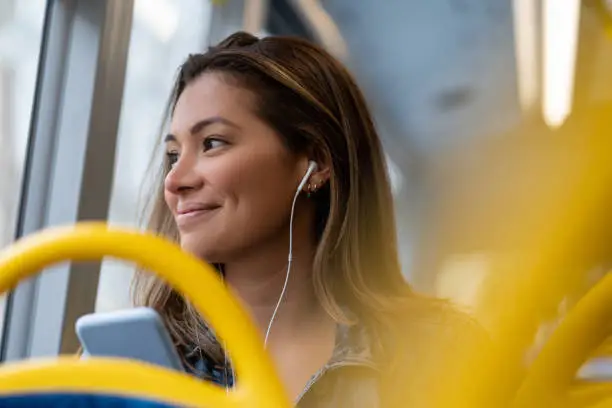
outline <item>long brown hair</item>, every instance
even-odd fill
[[[324,50],[302,39],[286,37],[259,38],[239,31],[202,54],[190,55],[180,68],[169,104],[166,121],[171,117],[175,104],[186,86],[204,73],[215,72],[231,83],[249,90],[256,96],[256,114],[276,130],[290,151],[304,152],[317,161],[331,164],[330,182],[315,194],[318,247],[315,255],[312,279],[316,293],[323,307],[337,322],[354,323],[351,316],[357,316],[360,322],[377,326],[385,324],[384,319],[399,301],[412,296],[401,272],[397,254],[393,201],[382,146],[364,98],[353,78],[343,66]],[[223,358],[219,346],[201,318],[191,305],[165,283],[151,276],[139,272],[134,283],[136,304],[154,307],[164,318],[178,346],[199,346],[208,357],[218,362]],[[163,164],[159,169],[148,228],[174,241],[178,241],[178,232],[163,196],[163,180],[168,168]]]

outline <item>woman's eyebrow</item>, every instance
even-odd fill
[[[198,133],[208,126],[213,124],[220,123],[239,129],[240,127],[235,123],[231,121],[220,116],[216,116],[208,118],[199,121],[193,125],[190,129],[190,134],[193,135]],[[164,142],[176,141],[177,140],[176,136],[172,134],[167,134],[164,139]]]

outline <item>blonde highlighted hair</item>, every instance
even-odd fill
[[[225,80],[251,91],[255,97],[255,113],[280,134],[286,147],[294,152],[306,152],[315,160],[331,164],[331,180],[313,197],[316,207],[316,230],[319,245],[314,258],[312,280],[316,295],[325,309],[337,322],[354,323],[352,316],[357,316],[360,322],[377,327],[388,324],[385,320],[401,301],[415,298],[401,273],[397,252],[393,202],[383,150],[370,113],[363,96],[349,72],[329,54],[317,46],[299,38],[271,37],[261,39],[239,31],[202,54],[190,55],[181,67],[171,96],[166,121],[171,117],[175,104],[186,86],[204,73],[218,73]],[[203,320],[189,303],[164,282],[146,274],[138,273],[133,284],[136,304],[153,307],[161,314],[178,346],[198,346],[212,361],[221,362],[223,358],[221,349]],[[163,178],[167,171],[167,165],[161,163],[147,228],[177,242],[178,233],[171,214],[164,201]]]

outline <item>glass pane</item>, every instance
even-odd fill
[[[37,68],[45,10],[45,0],[20,1],[16,0],[1,0],[0,5],[0,248],[10,244],[14,237],[20,194],[32,105],[36,81]],[[5,295],[0,297],[0,329],[2,328],[5,312]]]
[[[142,186],[146,179],[145,175],[158,135],[163,113],[177,68],[189,53],[199,52],[205,48],[210,18],[210,3],[199,0],[161,1],[136,0],[133,25],[119,133],[114,184],[109,217],[110,223],[131,226],[137,226],[141,216],[139,212],[143,192],[148,192]],[[95,311],[109,311],[130,306],[129,285],[133,266],[115,261],[104,261],[102,268]]]

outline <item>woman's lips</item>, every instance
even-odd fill
[[[182,227],[187,226],[197,221],[200,221],[210,217],[216,214],[217,210],[221,208],[220,206],[208,206],[208,207],[197,209],[184,210],[178,213],[176,217],[177,226]]]

